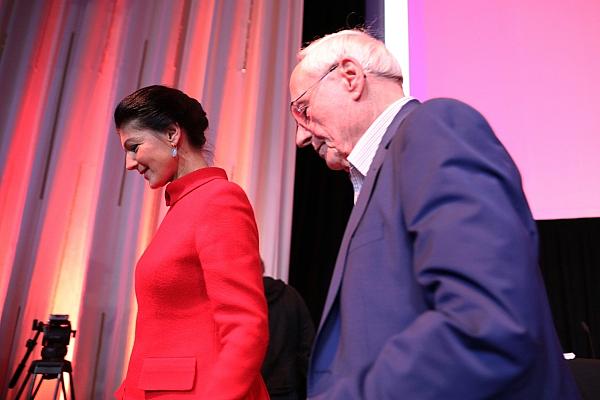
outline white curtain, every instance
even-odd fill
[[[267,273],[287,280],[294,168],[294,126],[288,111],[287,83],[301,39],[302,0],[0,0],[0,310],[0,398],[13,398],[17,389],[7,390],[8,382],[26,350],[25,343],[32,334],[32,319],[47,320],[48,314],[69,314],[77,335],[70,345],[68,359],[73,361],[76,396],[82,399],[110,399],[122,377],[131,346],[135,309],[133,275],[135,262],[148,243],[165,212],[163,191],[151,191],[137,174],[124,174],[124,154],[112,124],[112,111],[119,100],[139,87],[159,83],[177,87],[201,101],[210,121],[208,139],[212,146],[215,165],[224,168],[232,180],[240,184],[246,191],[255,210]],[[39,345],[28,361],[39,358]]]

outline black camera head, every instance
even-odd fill
[[[67,347],[70,342],[71,336],[75,337],[76,331],[72,330],[68,315],[60,314],[51,314],[47,324],[40,322],[36,324],[37,321],[34,321],[34,330],[43,331],[42,347],[41,354],[43,360],[52,361],[59,361],[63,360],[67,353]]]

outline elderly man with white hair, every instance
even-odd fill
[[[575,383],[563,360],[538,265],[537,230],[522,189],[518,169],[481,114],[464,103],[449,99],[435,99],[421,103],[403,94],[401,68],[382,42],[359,30],[345,30],[315,41],[299,53],[299,61],[290,78],[291,112],[297,123],[296,141],[298,146],[312,146],[331,168],[347,170],[354,186],[355,202],[339,252],[309,366],[309,398],[314,399],[561,399],[580,398]]]

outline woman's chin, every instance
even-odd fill
[[[158,189],[166,185],[170,181],[160,181],[148,180],[148,184],[151,189]]]

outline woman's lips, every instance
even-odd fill
[[[148,178],[146,174],[149,170],[147,167],[146,169],[139,171],[140,174],[144,176],[145,179],[149,179]]]

